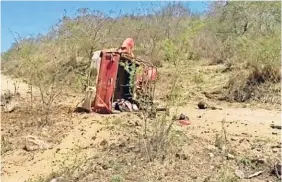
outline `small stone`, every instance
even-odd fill
[[[57,178],[53,178],[53,179],[49,181],[51,182],[63,182],[64,180],[64,178],[62,177],[58,177]]]
[[[89,117],[87,116],[83,116],[82,119],[87,119]]]
[[[236,169],[235,171],[235,175],[241,179],[245,178],[245,173],[244,175],[243,171]]]
[[[251,160],[252,163],[259,164],[265,164],[266,162],[266,160],[264,159],[255,159]]]
[[[126,145],[125,141],[120,141],[118,145],[118,147],[122,148],[126,146]]]
[[[182,154],[181,157],[183,160],[187,160],[188,159],[188,155],[186,154]]]
[[[57,182],[57,180],[58,179],[54,178],[49,181],[51,182]]]
[[[100,142],[100,146],[104,146],[108,144],[107,140],[103,139],[105,140],[103,140]]]
[[[213,153],[209,153],[209,155],[212,159],[215,155]]]
[[[140,122],[136,121],[135,122],[135,126],[141,126]]]
[[[27,151],[44,150],[51,149],[52,147],[51,145],[35,136],[30,136],[32,135],[28,136],[27,136],[25,140],[25,144],[23,148],[23,149]]]
[[[213,145],[208,145],[207,148],[209,150],[215,150],[217,148]]]
[[[41,135],[43,137],[47,137],[45,138],[49,137],[48,132],[46,130],[42,130]]]
[[[222,151],[226,151],[227,150],[227,146],[225,145],[224,144],[221,148]]]
[[[105,170],[106,170],[110,167],[106,164],[102,164],[102,168]]]
[[[272,150],[274,148],[281,148],[281,144],[279,145],[271,146]]]
[[[188,155],[187,155],[183,153],[176,153],[175,157],[183,160],[187,160],[188,159]]]
[[[237,139],[235,138],[231,138],[231,141],[237,141]]]
[[[201,101],[197,104],[199,109],[206,109],[207,108],[207,104],[205,102]]]
[[[231,154],[228,154],[227,157],[228,161],[229,160],[235,159],[235,156]]]

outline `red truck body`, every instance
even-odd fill
[[[111,53],[103,52],[102,55],[100,66],[100,70],[99,72],[98,79],[96,87],[96,94],[95,99],[92,106],[94,112],[100,113],[103,114],[107,114],[112,113],[112,98],[114,93],[118,68],[120,57],[120,55],[115,53]]]
[[[130,64],[136,64],[138,67],[141,66],[143,67],[143,72],[136,76],[136,84],[137,88],[145,90],[152,92],[152,86],[148,86],[156,80],[157,76],[157,72],[156,68],[152,65],[144,62],[134,62],[129,59],[124,59],[119,52],[102,52],[101,58],[100,69],[99,73],[96,88],[96,93],[95,98],[91,105],[92,111],[97,113],[104,114],[109,114],[113,113],[112,102],[117,99],[128,98],[128,86],[129,74],[125,72],[125,70],[118,64],[121,62],[130,62]],[[149,88],[143,88],[147,87]]]

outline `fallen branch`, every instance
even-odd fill
[[[258,176],[264,172],[265,170],[261,171],[259,171],[250,175],[247,177],[248,179]]]
[[[276,163],[274,166],[274,170],[276,175],[278,179],[281,179],[281,163],[279,164],[280,163]]]
[[[273,129],[280,129],[281,131],[282,127],[281,125],[276,125],[272,124],[269,126]]]
[[[167,108],[156,108],[156,111],[167,111]]]

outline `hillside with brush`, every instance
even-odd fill
[[[65,16],[47,34],[27,38],[15,37],[16,41],[12,47],[2,55],[2,68],[3,72],[16,77],[24,77],[28,83],[36,86],[42,82],[48,82],[55,74],[60,73],[56,78],[72,89],[81,91],[86,87],[87,71],[90,65],[90,59],[93,51],[107,48],[118,47],[126,37],[132,37],[136,42],[135,54],[142,59],[150,61],[159,67],[170,67],[177,62],[184,72],[182,76],[188,76],[188,72],[192,71],[190,77],[198,77],[191,80],[187,77],[189,84],[194,84],[192,80],[201,82],[204,75],[201,71],[193,72],[193,67],[201,65],[225,65],[221,75],[228,75],[220,89],[222,99],[233,102],[244,102],[250,99],[265,103],[280,103],[280,58],[281,24],[280,19],[281,15],[280,2],[232,2],[224,3],[214,2],[210,6],[209,12],[203,15],[194,14],[180,4],[173,3],[162,9],[148,15],[138,15],[138,11],[131,15],[121,15],[112,19],[111,14],[105,14],[95,10],[79,9],[76,16],[72,18]],[[44,79],[40,79],[44,73]],[[207,78],[209,82],[213,78]],[[139,9],[140,14],[143,9]]]
[[[66,182],[79,181],[83,182],[104,181],[118,182],[129,181],[162,181],[251,182],[276,181],[281,179],[281,31],[281,2],[276,1],[262,2],[239,2],[235,1],[219,2],[210,2],[208,10],[204,13],[194,13],[182,3],[170,3],[159,10],[138,8],[131,14],[103,12],[86,8],[78,9],[75,16],[65,16],[45,34],[25,38],[13,31],[14,44],[1,55],[1,150],[2,162],[1,175],[3,181],[52,182]],[[89,75],[91,59],[94,51],[119,47],[128,36],[134,39],[136,57],[154,64],[158,70],[154,99],[154,104],[159,107],[165,107],[165,112],[152,112],[146,108],[137,112],[123,112],[116,114],[81,113],[73,112],[84,97],[86,89],[89,85]],[[187,125],[180,122],[184,120],[189,120]]]

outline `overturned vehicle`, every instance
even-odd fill
[[[96,75],[96,79],[92,79],[89,75],[90,81],[95,82],[97,86],[91,86],[88,82],[88,86],[82,107],[82,108],[88,112],[93,112],[101,114],[111,114],[117,112],[121,112],[128,111],[126,112],[138,111],[143,109],[153,107],[153,101],[155,88],[155,84],[157,77],[157,70],[155,66],[148,62],[143,61],[139,59],[131,57],[123,53],[112,51],[101,51],[100,56],[99,70]]]

